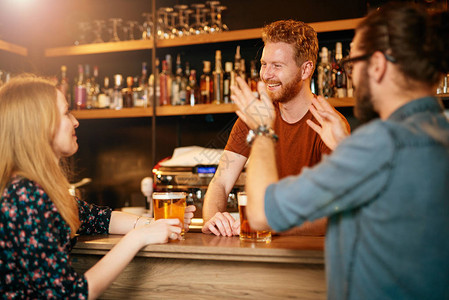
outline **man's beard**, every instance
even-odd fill
[[[270,92],[267,88],[267,92],[269,96],[272,100],[273,102],[278,101],[276,102],[284,103],[289,101],[295,97],[299,92],[302,86],[301,73],[299,70],[298,72],[294,79],[284,85],[283,86],[281,91],[275,92],[276,93]],[[270,81],[267,81],[266,84],[270,83]]]
[[[376,112],[372,102],[372,97],[370,84],[368,80],[368,76],[367,65],[362,70],[360,78],[363,78],[359,82],[355,89],[355,100],[354,113],[355,117],[359,120],[361,124],[365,124],[374,119],[379,118],[379,114]]]

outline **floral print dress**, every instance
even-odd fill
[[[70,228],[40,185],[28,179],[19,176],[12,178],[9,186],[2,192],[0,204],[0,298],[5,299],[68,299],[88,299],[88,293],[87,279],[82,275],[75,272],[70,263],[69,256],[74,241],[70,237]],[[81,225],[78,234],[107,234],[111,213],[111,208],[100,207],[78,200]]]

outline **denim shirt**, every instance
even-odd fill
[[[326,270],[329,299],[449,299],[449,124],[437,99],[432,97],[426,97],[409,102],[398,109],[386,120],[377,120],[361,127],[339,145],[332,155],[325,157],[319,165],[306,169],[298,176],[288,177],[268,187],[265,196],[265,212],[269,224],[275,231],[282,231],[301,224],[305,221],[327,216],[329,220],[326,238]]]

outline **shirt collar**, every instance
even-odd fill
[[[437,98],[428,96],[428,97],[418,98],[418,99],[411,101],[404,105],[399,108],[395,111],[389,116],[388,120],[395,121],[402,121],[414,114],[427,111],[436,113],[443,112],[443,108],[441,104]]]

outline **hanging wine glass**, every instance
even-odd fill
[[[170,34],[169,38],[173,38],[177,37],[176,19],[178,16],[178,12],[174,12],[174,11],[170,13],[169,12],[170,20],[171,20],[168,26],[168,30],[170,33]]]
[[[210,13],[210,9],[206,8],[205,8],[200,11],[202,12],[201,19],[202,17],[203,30],[204,33],[210,33],[210,28],[211,24],[210,23],[207,19],[208,14]]]
[[[88,22],[79,22],[78,25],[78,37],[76,41],[73,43],[76,45],[86,44],[87,42],[87,32],[89,31],[89,27],[90,27]]]
[[[131,21],[127,21],[128,32],[127,39],[130,40],[135,40],[136,38],[135,32],[138,27],[138,23],[137,21],[129,20]]]
[[[220,31],[220,28],[217,22],[217,12],[216,8],[220,5],[220,2],[218,1],[208,1],[206,2],[210,7],[210,12],[211,22],[210,29],[210,33],[215,33]]]
[[[169,28],[168,21],[168,13],[171,13],[173,10],[173,8],[167,7],[160,7],[158,11],[158,19],[157,28],[158,38],[161,39],[167,39],[171,37],[171,32]]]
[[[179,19],[179,23],[175,27],[177,36],[180,37],[185,36],[190,34],[189,30],[185,22],[185,10],[189,7],[186,5],[175,5],[174,7],[177,11],[178,9]]]
[[[112,35],[110,41],[111,42],[116,42],[120,41],[120,39],[118,35],[118,28],[120,25],[122,21],[122,19],[120,18],[111,18],[110,20],[112,24]]]
[[[142,39],[147,40],[151,38],[152,36],[152,32],[153,24],[152,19],[152,15],[153,14],[144,12],[142,15],[145,19],[142,28]]]
[[[195,16],[195,22],[190,28],[190,32],[192,35],[196,35],[205,33],[204,30],[204,26],[202,20],[201,22],[202,13],[201,9],[204,9],[205,5],[204,4],[200,4],[196,3],[198,4],[192,4],[191,7],[195,9],[195,13],[194,18]]]
[[[102,37],[102,33],[104,26],[104,20],[94,20],[93,22],[94,26],[94,30],[93,30],[95,37],[95,38],[93,41],[93,43],[103,43],[104,41]]]
[[[229,29],[227,25],[222,22],[222,12],[228,8],[225,6],[219,6],[216,8],[217,10],[216,20],[219,28],[219,31],[228,31]]]

